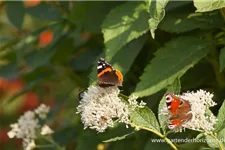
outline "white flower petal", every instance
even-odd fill
[[[10,130],[7,134],[9,138],[13,138],[17,135],[16,134],[15,132],[11,130],[11,132]]]
[[[41,135],[43,135],[52,134],[53,132],[53,131],[49,126],[45,125],[41,128]]]

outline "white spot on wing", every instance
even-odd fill
[[[96,67],[98,68],[96,69],[99,69],[103,68],[101,65]]]

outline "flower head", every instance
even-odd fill
[[[35,147],[35,143],[34,141],[37,137],[37,133],[38,129],[42,128],[42,135],[49,134],[53,133],[52,129],[50,132],[50,128],[46,125],[43,125],[43,126],[40,124],[39,119],[42,118],[43,120],[43,116],[42,115],[46,116],[50,108],[43,104],[41,104],[38,108],[33,111],[28,111],[23,114],[18,120],[18,122],[10,125],[10,126],[12,129],[8,133],[9,138],[14,138],[14,137],[23,139],[23,147],[28,150],[32,149]]]
[[[84,128],[88,128],[94,129],[99,132],[104,132],[106,128],[111,127],[113,127],[116,121],[125,123],[129,122],[128,115],[129,115],[129,111],[128,106],[126,103],[122,102],[118,95],[120,91],[117,87],[109,87],[105,88],[93,86],[92,86],[88,88],[87,92],[84,93],[82,100],[81,100],[79,105],[77,108],[77,113],[81,113],[81,119],[84,125]]]
[[[45,119],[46,118],[48,113],[50,109],[49,107],[43,104],[41,104],[35,111],[36,114],[40,116],[39,117],[42,119]]]
[[[181,95],[181,99],[182,98],[189,101],[191,106],[192,114],[192,119],[183,125],[186,129],[187,128],[195,130],[202,130],[206,132],[209,132],[213,130],[216,122],[217,121],[215,116],[209,111],[209,108],[214,106],[217,104],[211,99],[213,98],[213,94],[203,90],[199,90],[196,92],[188,92]]]
[[[54,133],[53,132],[53,131],[49,126],[45,125],[41,128],[41,135],[46,135]]]
[[[134,109],[138,107],[139,108],[144,108],[146,104],[146,103],[142,101],[139,103],[138,103],[137,99],[138,97],[134,95],[131,95],[128,100],[129,104],[130,111],[136,110]]]

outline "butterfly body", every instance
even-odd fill
[[[113,67],[102,58],[100,58],[98,62],[97,71],[98,81],[98,85],[102,87],[115,86],[122,86],[123,78],[123,76],[119,70],[114,70]]]
[[[79,101],[83,99],[84,95],[84,91],[80,91],[78,94],[77,98]]]
[[[180,127],[185,123],[191,119],[192,118],[191,107],[190,103],[188,101],[181,98],[177,96],[176,96],[172,93],[167,93],[166,96],[166,102],[167,106],[170,116],[169,120],[170,120],[169,126],[167,126],[171,129],[174,129]]]

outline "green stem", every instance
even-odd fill
[[[129,97],[121,93],[119,93],[119,96],[125,99],[126,101],[127,99],[128,101]]]
[[[221,14],[225,21],[225,8],[221,8],[220,11]]]
[[[41,148],[46,148],[53,147],[53,145],[35,145],[35,148],[38,148],[36,149]]]
[[[44,139],[56,147],[57,150],[63,150],[63,148],[62,148],[56,143],[55,142],[51,137],[46,136],[42,136],[43,140]]]
[[[178,150],[178,149],[167,137],[163,135],[159,132],[150,128],[138,126],[138,125],[131,123],[130,124],[131,126],[137,128],[137,129],[141,129],[149,131],[157,135],[166,141],[174,150]]]
[[[220,141],[216,136],[212,134],[207,134],[210,136],[214,139],[215,139],[218,145],[220,150],[225,150],[223,147],[223,145]]]

